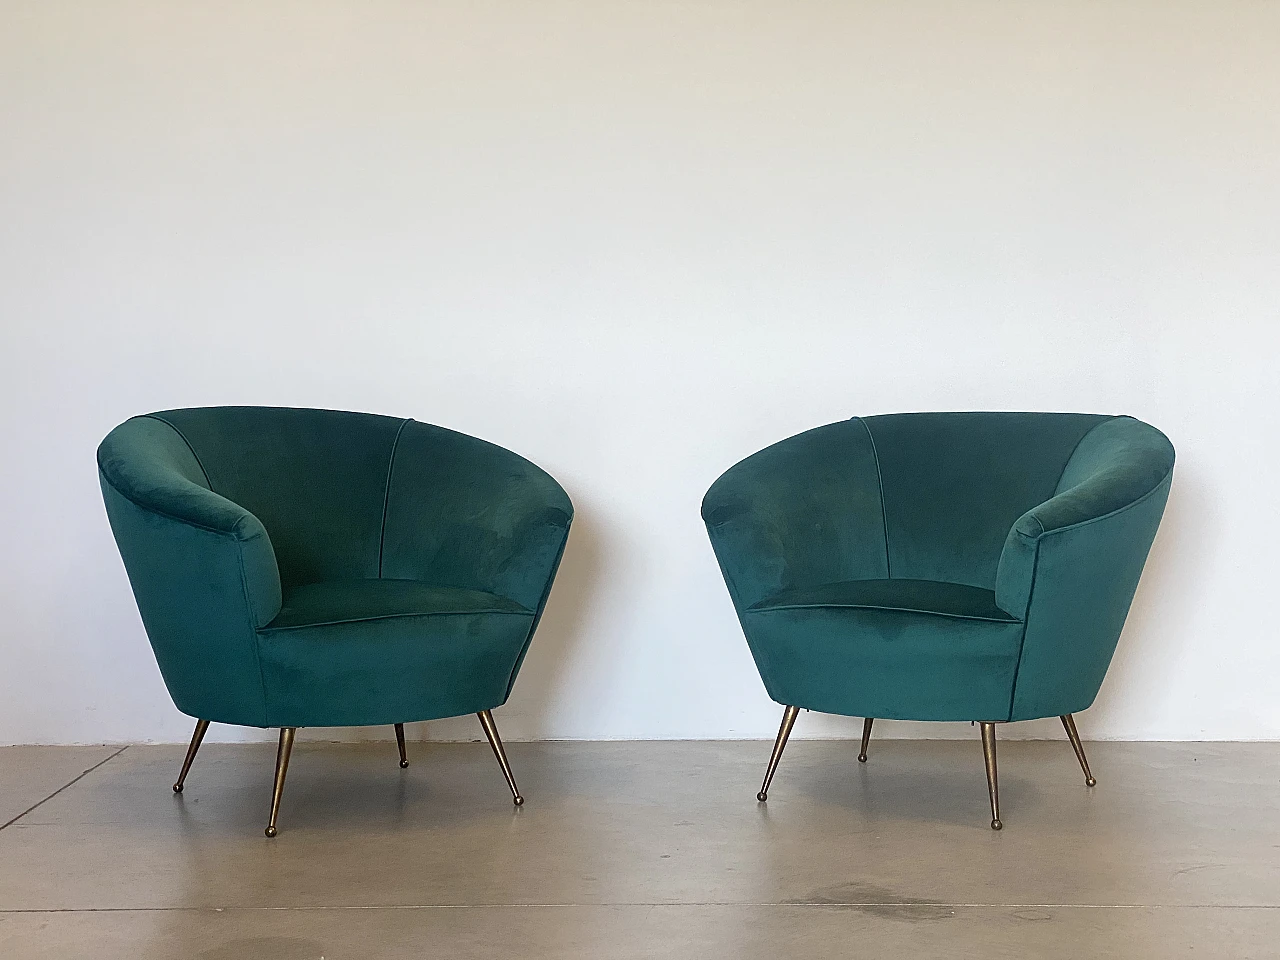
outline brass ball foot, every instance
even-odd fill
[[[517,794],[513,798],[513,802],[515,806],[522,806],[524,802],[523,796]]]
[[[760,802],[767,802],[767,793],[763,791],[757,792],[757,800]]]
[[[399,761],[399,765],[401,769],[407,768],[409,765],[408,759]]]
[[[1095,787],[1097,782],[1096,778],[1090,777],[1086,779],[1086,787]]]
[[[172,788],[173,792],[176,794],[181,794],[184,788],[181,783],[175,783]]]
[[[1003,825],[1001,820],[997,819],[993,819],[991,823],[991,829],[998,831],[1002,829]]]
[[[269,838],[273,838],[277,836],[277,829],[273,824],[265,829],[265,835]]]

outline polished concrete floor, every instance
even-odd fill
[[[1087,789],[1067,742],[1007,742],[1000,745],[1003,832],[990,831],[980,744],[972,742],[873,741],[869,764],[856,763],[856,743],[797,741],[789,746],[766,805],[754,800],[770,745],[759,742],[556,743],[508,745],[526,804],[515,809],[487,744],[411,744],[409,769],[398,768],[394,744],[298,744],[291,764],[277,839],[263,837],[274,757],[273,745],[205,745],[180,797],[169,791],[184,750],[182,746],[0,749],[0,958],[307,960],[346,958],[806,958],[1280,958],[1280,744],[1087,744],[1098,787]]]

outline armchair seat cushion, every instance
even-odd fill
[[[997,607],[994,591],[969,585],[927,580],[901,579],[870,579],[835,582],[818,586],[786,589],[753,606],[751,610],[794,608],[853,608],[887,610],[999,622],[1012,622],[1018,619]]]
[[[506,613],[533,615],[530,611],[514,601],[487,592],[436,585],[415,580],[380,579],[361,579],[316,583],[295,587],[285,591],[280,612],[264,630],[280,630],[405,617],[457,614]]]
[[[892,719],[937,720],[1007,720],[1023,634],[1022,622],[996,607],[994,591],[967,585],[926,580],[874,579],[835,582],[813,587],[786,589],[747,609],[742,619],[768,692],[775,700],[829,713]]]
[[[492,709],[505,701],[512,676],[533,626],[535,613],[512,600],[486,592],[407,580],[358,579],[307,584],[285,590],[280,614],[259,632],[262,676],[270,726],[373,725],[433,719]]]

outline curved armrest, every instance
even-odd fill
[[[243,507],[214,492],[185,473],[179,464],[133,459],[104,453],[105,442],[99,450],[98,466],[103,478],[115,491],[141,508],[155,514],[244,541],[267,535],[265,529],[255,516]]]
[[[1026,512],[1015,523],[1008,536],[999,561],[996,590],[998,606],[1017,617],[1024,617],[1033,584],[1036,554],[1041,538],[1104,520],[1157,495],[1163,487],[1166,494],[1174,463],[1174,449],[1166,437],[1155,428],[1129,417],[1117,417],[1099,424],[1082,440],[1066,466],[1053,497]],[[1149,543],[1141,548],[1144,557]]]
[[[281,586],[274,551],[268,533],[260,521],[245,508],[211,491],[198,460],[178,431],[162,419],[146,416],[133,418],[111,432],[98,449],[97,460],[105,495],[108,489],[152,518],[152,522],[134,530],[137,524],[120,526],[115,516],[109,516],[121,551],[148,550],[149,533],[159,535],[167,520],[231,539],[245,571],[242,576],[244,597],[254,627],[265,625],[280,611]],[[187,564],[179,563],[171,575],[199,578],[205,575],[194,556]]]
[[[740,612],[790,586],[887,576],[887,551],[878,467],[870,433],[859,418],[812,429],[767,447],[730,468],[711,486],[702,503],[702,516],[733,602]]]
[[[552,477],[531,462],[497,445],[436,426],[409,420],[399,438],[392,458],[383,538],[381,574],[384,578],[417,579],[493,593],[514,600],[537,614],[542,610],[564,548],[574,511],[568,495]]]

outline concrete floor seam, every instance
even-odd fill
[[[899,902],[853,902],[845,903],[757,901],[611,901],[590,903],[506,903],[357,905],[349,904],[296,906],[171,907],[33,908],[0,908],[0,916],[17,915],[164,913],[282,913],[286,912],[476,910],[559,910],[638,908],[769,908],[842,910],[867,908],[911,910],[923,907],[984,911],[989,910],[1112,910],[1135,911],[1151,910],[1188,911],[1280,911],[1280,904],[1112,904],[1090,903],[960,903],[931,902],[906,904]]]
[[[102,760],[88,768],[62,786],[0,826],[0,831],[8,828],[44,804],[72,786],[96,770],[122,754],[129,748],[127,744]]]

